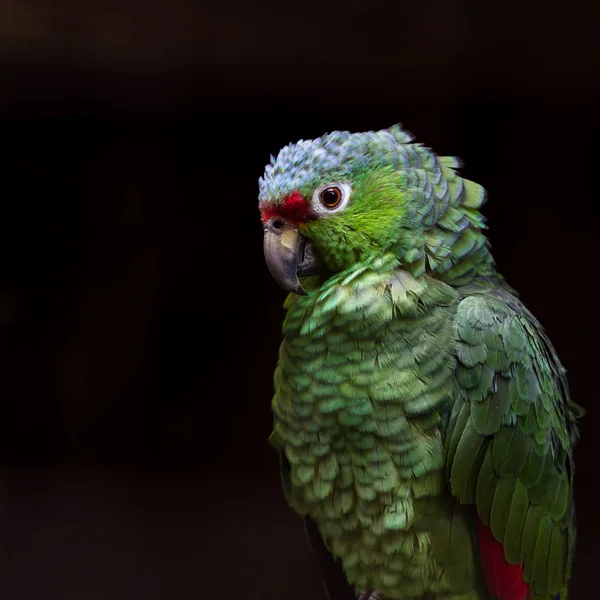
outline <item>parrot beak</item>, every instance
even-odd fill
[[[297,228],[290,224],[284,223],[280,220],[275,220],[266,224],[264,228],[264,252],[267,265],[272,276],[283,289],[299,295],[306,295],[306,292],[299,282],[298,276],[318,274],[320,265],[309,240],[300,234]]]

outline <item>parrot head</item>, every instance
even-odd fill
[[[426,270],[445,273],[474,251],[487,253],[487,243],[480,230],[484,227],[483,217],[476,209],[483,203],[485,195],[483,188],[456,175],[453,168],[460,166],[456,159],[438,157],[422,145],[411,143],[413,138],[398,126],[377,132],[355,133],[335,131],[320,138],[287,145],[271,160],[259,182],[259,208],[263,225],[265,258],[271,274],[284,289],[297,294],[306,294],[298,278],[323,272],[337,273],[385,256],[392,256],[401,265],[417,274]],[[494,267],[490,255],[482,262]]]

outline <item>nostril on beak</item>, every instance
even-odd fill
[[[280,232],[284,229],[285,225],[284,221],[280,219],[275,219],[271,222],[271,226],[274,232]]]

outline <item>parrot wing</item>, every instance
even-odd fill
[[[458,393],[448,421],[444,446],[448,484],[453,495],[463,504],[475,504],[479,518],[479,543],[483,569],[491,594],[501,600],[565,600],[575,540],[575,522],[572,485],[573,481],[572,448],[577,436],[575,419],[580,409],[570,401],[564,370],[540,324],[514,296],[504,290],[484,291],[464,291],[454,322],[457,358],[456,375]]]

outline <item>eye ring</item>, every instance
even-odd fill
[[[328,209],[332,209],[337,207],[342,200],[343,196],[342,190],[336,186],[328,186],[319,192],[319,200],[324,207]]]
[[[333,215],[344,209],[349,202],[352,191],[352,187],[350,183],[337,181],[330,181],[323,184],[314,190],[311,200],[311,208],[314,214],[323,217],[328,217]]]

